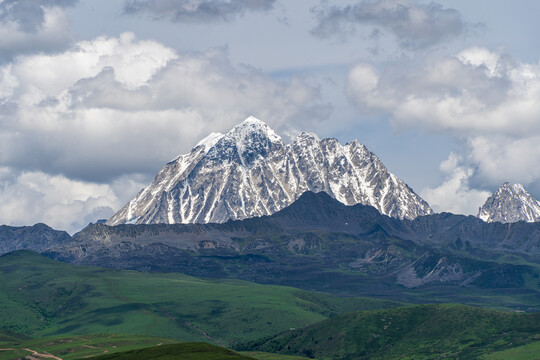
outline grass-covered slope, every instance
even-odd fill
[[[298,328],[323,320],[337,313],[352,310],[395,306],[394,303],[366,299],[342,298],[285,287],[261,285],[244,281],[200,279],[179,274],[148,273],[132,271],[121,271],[71,265],[54,261],[28,251],[18,251],[0,257],[0,328],[33,336],[53,336],[69,334],[115,333],[124,334],[141,334],[173,338],[185,341],[202,341],[225,345],[251,340],[280,332],[293,327]]]
[[[7,330],[0,330],[0,344],[8,342],[16,342],[25,340],[29,339],[29,337],[22,334],[20,334]]]
[[[64,360],[69,360],[92,357],[109,353],[128,351],[135,349],[178,343],[177,340],[140,335],[95,334],[91,335],[84,335],[51,337],[31,339],[25,337],[17,336],[10,339],[0,339],[0,360],[9,360],[25,358],[30,355],[37,359],[42,358],[47,358],[54,359],[54,357]]]
[[[481,357],[482,360],[509,360],[507,359],[516,360],[536,360],[540,359],[540,341],[536,341],[522,346],[515,347],[505,350],[487,354]]]
[[[350,359],[427,359],[444,358],[474,359],[480,355],[532,342],[540,332],[540,314],[514,314],[476,308],[462,305],[448,304],[444,305],[421,305],[386,310],[354,312],[349,314],[344,314],[298,330],[287,331],[276,336],[252,342],[239,348],[287,354],[294,354],[323,359],[329,358]]]
[[[105,355],[119,354],[110,357],[116,359],[131,359],[135,356],[139,356],[145,359],[169,359],[172,353],[176,358],[187,359],[245,359],[270,360],[306,360],[307,358],[301,357],[258,352],[243,353],[241,357],[229,350],[206,343],[179,343],[175,339],[138,335],[104,334],[91,334],[38,338],[32,339],[20,334],[0,331],[0,360],[6,360],[21,359],[30,356],[36,359],[50,359],[59,358],[63,360],[68,360],[94,358]]]
[[[179,343],[181,344],[164,345],[118,353],[93,357],[96,360],[175,360],[179,359],[186,360],[255,360],[254,358],[241,355],[230,350],[205,343]]]

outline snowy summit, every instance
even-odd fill
[[[511,184],[506,182],[491,196],[487,200],[483,206],[479,209],[478,218],[488,222],[492,222],[511,223],[520,221],[533,222],[540,221],[540,202],[533,197],[521,184]]]
[[[107,221],[108,226],[126,223],[144,224],[161,223],[195,223],[224,222],[230,219],[240,219],[272,214],[288,206],[306,191],[318,192],[323,191],[345,204],[350,205],[359,203],[373,206],[383,214],[394,217],[412,219],[418,216],[433,213],[429,205],[386,168],[377,157],[357,141],[343,146],[335,139],[319,139],[315,134],[301,133],[291,144],[286,144],[266,123],[253,117],[249,117],[225,134],[212,134],[196,145],[189,154],[182,155],[166,165],[158,174],[153,182]]]

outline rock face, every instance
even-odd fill
[[[383,214],[402,219],[412,219],[418,216],[432,213],[430,206],[384,166],[380,160],[363,145],[356,141],[343,146],[335,139],[318,139],[314,134],[302,133],[290,144],[285,144],[279,136],[261,120],[250,117],[226,134],[212,134],[195,146],[189,154],[182,155],[168,164],[160,171],[151,185],[144,189],[122,209],[108,220],[107,225],[132,224],[157,224],[225,222],[230,219],[234,220],[272,214],[290,205],[305,191],[326,192],[344,204],[351,205],[359,203],[373,206]]]
[[[4,225],[0,226],[0,255],[14,251],[23,249],[32,250],[38,252],[43,252],[50,248],[64,245],[70,243],[71,239],[70,235],[64,231],[55,230],[45,224],[39,223],[32,226],[15,227]]]
[[[483,206],[479,210],[477,217],[487,222],[513,223],[518,221],[535,222],[540,221],[540,202],[534,198],[531,194],[526,191],[522,185],[516,184],[504,183],[493,195],[489,197]]]

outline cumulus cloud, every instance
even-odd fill
[[[320,38],[326,38],[336,36],[344,36],[354,33],[358,26],[368,26],[371,37],[378,37],[383,32],[387,32],[396,38],[401,46],[411,49],[426,48],[440,43],[463,34],[470,25],[464,22],[459,12],[455,9],[445,8],[441,5],[436,3],[423,4],[410,0],[379,0],[375,1],[364,1],[343,7],[337,6],[329,6],[325,3],[321,6],[312,10],[318,24],[310,31],[313,35]]]
[[[69,20],[63,9],[75,5],[78,0],[27,0],[23,1],[13,0],[2,0],[0,4],[0,60],[8,61],[17,55],[22,54],[55,51],[65,48],[69,42],[70,24]]]
[[[330,106],[320,103],[318,88],[299,78],[277,82],[252,67],[231,64],[226,49],[219,48],[200,53],[181,54],[155,41],[138,40],[130,32],[117,37],[101,37],[75,44],[68,50],[60,53],[19,56],[11,63],[0,67],[0,163],[12,173],[3,184],[3,203],[0,222],[17,224],[41,221],[64,228],[72,229],[99,216],[106,217],[140,190],[167,161],[185,152],[211,131],[225,131],[252,114],[266,121],[280,132],[299,122],[326,118]]]
[[[458,214],[477,215],[479,206],[485,202],[487,198],[491,195],[490,192],[475,189],[470,187],[469,180],[474,173],[473,169],[462,165],[462,160],[456,153],[451,153],[448,159],[441,163],[440,168],[445,177],[443,183],[437,187],[423,189],[420,194],[430,205],[436,212],[450,212]]]
[[[362,108],[380,111],[389,115],[395,127],[419,127],[425,130],[454,136],[465,144],[461,156],[461,167],[475,169],[474,174],[469,175],[471,184],[494,190],[504,181],[518,182],[534,189],[540,189],[540,122],[540,64],[526,63],[501,53],[475,47],[465,50],[454,56],[426,60],[420,67],[392,66],[379,70],[368,64],[359,64],[352,68],[348,77],[348,94],[352,102]]]
[[[60,173],[68,177],[91,181],[105,182],[126,173],[148,173],[156,171],[166,161],[186,151],[209,131],[226,131],[252,113],[279,130],[286,129],[292,120],[298,122],[324,118],[328,115],[329,107],[318,102],[319,89],[296,77],[286,82],[277,82],[252,67],[232,65],[224,48],[196,54],[178,54],[173,50],[153,41],[139,41],[129,32],[117,38],[102,37],[76,44],[73,49],[60,54],[27,56],[1,68],[0,107],[4,110],[0,115],[0,163],[19,169],[33,169],[53,174]]]
[[[500,134],[518,136],[540,133],[540,124],[537,120],[540,113],[540,104],[537,100],[540,93],[540,65],[524,63],[516,59],[481,48],[470,48],[455,56],[427,60],[420,68],[390,67],[381,71],[371,68],[372,74],[369,78],[377,78],[377,85],[364,89],[362,83],[367,80],[364,76],[356,76],[357,68],[363,69],[369,65],[359,64],[350,71],[348,81],[348,93],[352,101],[362,106],[379,109],[392,114],[395,125],[404,125],[419,124],[429,129],[461,135]]]
[[[29,225],[39,222],[44,222],[57,229],[61,229],[72,233],[81,229],[89,223],[101,218],[108,218],[120,204],[117,198],[109,185],[96,184],[80,181],[74,181],[60,175],[53,176],[37,171],[16,172],[9,168],[3,167],[0,171],[0,215],[3,223],[14,225]]]
[[[477,168],[477,177],[476,181],[491,187],[497,186],[507,181],[513,183],[520,183],[525,185],[527,189],[538,197],[540,193],[540,135],[532,133],[531,136],[526,136],[518,138],[507,137],[503,135],[491,136],[478,136],[469,138],[467,144],[467,158],[465,159],[467,163],[476,164]]]
[[[262,12],[271,10],[276,2],[276,0],[131,0],[125,2],[124,11],[127,14],[132,14],[143,13],[149,15],[155,19],[166,19],[175,22],[191,23],[204,22],[229,21],[246,12]]]

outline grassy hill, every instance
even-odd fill
[[[481,355],[529,343],[537,340],[540,333],[540,314],[514,314],[476,308],[462,305],[447,304],[412,306],[386,310],[355,312],[338,316],[298,330],[284,332],[276,336],[252,342],[239,348],[243,350],[254,350],[312,357],[320,359],[332,358],[349,359],[422,359],[444,358],[474,359]]]
[[[244,281],[200,279],[179,274],[150,273],[131,271],[122,271],[71,265],[54,261],[28,251],[18,251],[0,257],[0,328],[36,337],[55,336],[70,334],[140,334],[172,338],[184,341],[203,341],[223,345],[252,340],[293,328],[298,328],[321,321],[340,312],[396,306],[396,303],[359,298],[343,298],[286,287],[261,285]]]
[[[141,349],[133,350],[125,352],[99,356],[92,358],[98,360],[149,360],[153,359],[158,360],[173,360],[177,359],[188,360],[255,360],[254,358],[241,355],[230,350],[205,343],[183,343],[177,344],[159,346]]]
[[[32,339],[19,335],[8,338],[0,337],[0,360],[10,360],[23,358],[33,354],[34,358],[45,358],[48,355],[59,357],[64,360],[70,360],[100,355],[107,353],[129,351],[135,349],[155,346],[159,344],[164,345],[176,343],[179,341],[168,338],[163,338],[140,335],[93,334],[91,335],[83,335],[51,337]]]
[[[33,339],[20,334],[10,332],[0,331],[0,360],[7,360],[20,359],[29,355],[35,358],[59,358],[66,360],[85,359],[90,357],[95,358],[99,357],[119,359],[125,358],[130,359],[139,356],[144,359],[168,359],[173,353],[176,358],[180,356],[184,359],[239,359],[276,360],[306,360],[308,358],[259,352],[249,352],[238,355],[230,350],[205,343],[180,343],[173,339],[148,336],[134,335],[104,334],[93,334],[39,338]]]

